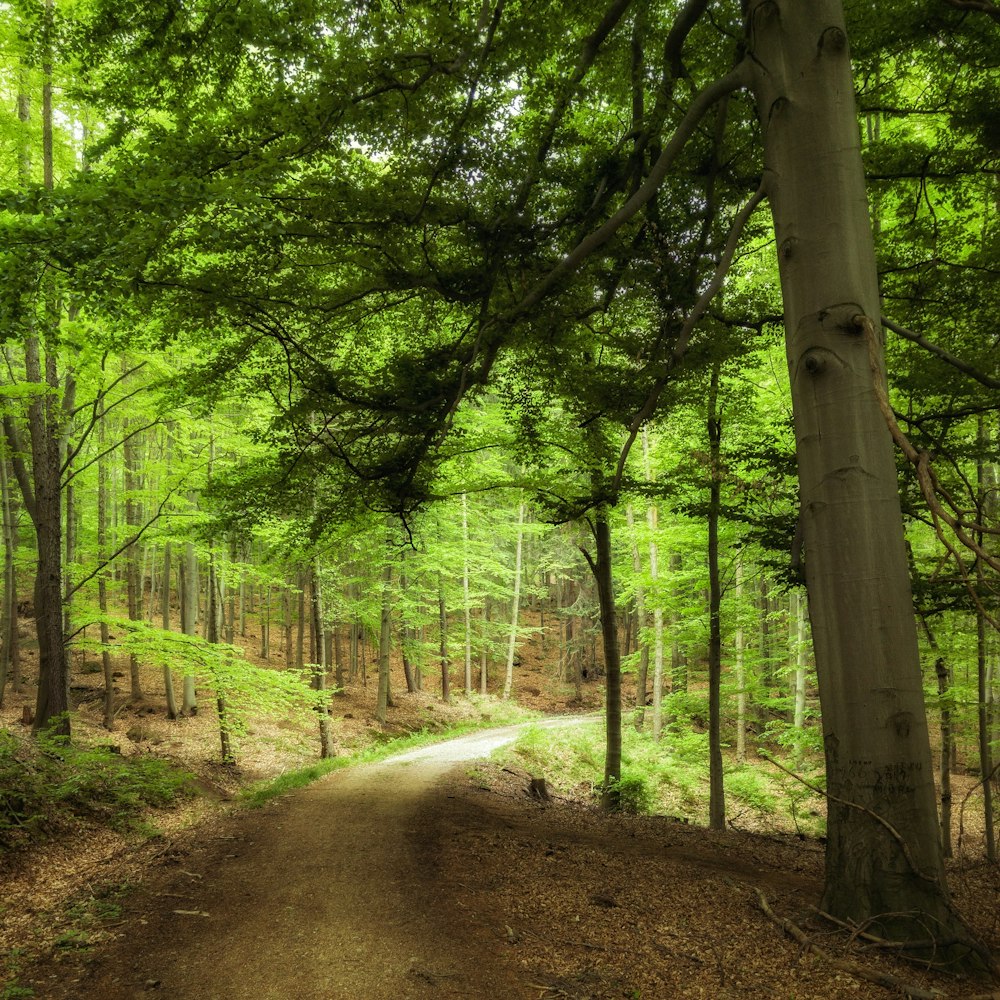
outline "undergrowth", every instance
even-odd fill
[[[33,741],[23,741],[9,731],[0,731],[0,846],[12,850],[44,835],[54,834],[84,818],[124,831],[140,829],[149,808],[165,808],[192,793],[192,776],[166,760],[149,755],[124,756],[106,747],[77,747],[63,737],[42,731]]]
[[[649,731],[638,732],[629,727],[623,729],[622,776],[612,789],[611,799],[622,812],[667,815],[698,823],[707,823],[709,794],[708,775],[708,734],[691,728],[664,731],[661,742],[654,742]],[[727,752],[724,763],[727,813],[734,825],[782,830],[812,837],[824,833],[821,796],[767,761],[739,762]],[[516,742],[495,752],[495,759],[546,778],[550,788],[570,797],[591,801],[603,797],[604,747],[604,726],[596,725],[564,730],[550,730],[530,726]],[[790,770],[806,775],[811,784],[822,786],[823,778],[809,736],[792,737],[782,732],[783,739],[777,743],[793,755],[782,762]]]

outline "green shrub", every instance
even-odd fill
[[[632,814],[648,814],[653,810],[654,802],[654,796],[645,777],[641,775],[623,773],[620,780],[611,779],[610,786],[610,793],[609,797],[612,808],[620,812]]]

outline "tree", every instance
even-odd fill
[[[838,1],[806,5],[760,0],[747,6],[754,92],[764,140],[765,178],[778,247],[795,420],[809,602],[822,707],[829,811],[824,909],[843,920],[873,922],[887,938],[906,941],[924,938],[931,920],[934,939],[966,938],[950,905],[936,821],[932,767],[892,444],[877,398],[877,388],[885,378],[880,337],[878,282],[861,158],[846,29]]]

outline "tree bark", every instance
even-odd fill
[[[164,546],[161,591],[161,626],[165,631],[171,628],[170,615],[171,547],[169,539]],[[173,680],[173,675],[169,664],[164,664],[163,669],[167,710],[167,719],[172,720],[177,719],[179,714]]]
[[[448,653],[447,628],[447,611],[444,579],[443,575],[439,570],[438,575],[439,645],[441,677],[441,698],[446,703],[450,703],[450,663]]]
[[[722,421],[718,406],[720,365],[717,361],[712,369],[706,422],[709,444],[708,562],[709,582],[709,638],[708,661],[709,731],[709,827],[718,830],[725,828],[725,798],[721,738],[721,589],[718,530],[721,513],[721,445]]]
[[[470,589],[469,545],[468,524],[468,507],[467,494],[462,493],[462,502],[463,581],[464,643],[464,684],[466,698],[472,694],[472,635]]]
[[[954,742],[951,721],[950,698],[950,672],[943,657],[939,656],[936,660],[935,664],[940,702],[940,733],[941,737],[940,770],[941,834],[944,857],[952,857],[951,823],[952,819],[951,765],[952,746]]]
[[[391,633],[391,593],[392,567],[387,551],[387,560],[383,571],[378,672],[378,685],[375,717],[380,724],[386,725],[390,693],[390,655]]]
[[[315,638],[315,654],[312,667],[312,684],[315,690],[321,692],[326,690],[326,678],[328,666],[325,644],[322,639],[323,608],[321,587],[318,566],[314,565],[311,570],[310,581],[312,631]],[[325,760],[335,755],[332,742],[330,714],[327,699],[315,708],[319,717],[320,757]]]
[[[4,703],[4,698],[13,660],[12,652],[16,648],[17,638],[16,633],[17,627],[14,564],[14,551],[15,537],[6,454],[0,454],[0,514],[2,514],[2,541],[4,549],[4,570],[2,607],[0,607],[0,619],[1,624],[0,647],[0,708]]]
[[[621,718],[621,673],[616,611],[612,572],[612,557],[610,528],[606,509],[602,505],[595,513],[594,527],[596,559],[584,553],[593,573],[598,593],[602,641],[606,674],[606,750],[604,780],[602,787],[602,804],[609,809],[617,808],[620,802],[618,785],[621,779],[622,749]]]
[[[628,505],[626,512],[627,522],[631,539],[633,573],[636,579],[635,588],[635,606],[637,641],[639,659],[636,675],[635,708],[634,725],[637,731],[641,731],[644,725],[649,661],[649,649],[643,632],[647,623],[645,596],[645,588],[641,580],[642,566],[639,547],[635,532],[635,522],[632,506]]]
[[[736,608],[736,624],[734,638],[734,662],[737,691],[736,742],[736,756],[738,761],[743,764],[746,760],[747,692],[747,682],[745,660],[745,634],[742,617],[743,587],[743,558],[739,554],[736,559],[734,597]]]
[[[879,294],[844,17],[840,0],[795,3],[790,0],[751,0],[746,6],[753,85],[764,141],[765,175],[778,249],[796,437],[809,604],[822,708],[828,795],[828,831],[823,909],[842,920],[863,924],[892,940],[937,938],[968,940],[950,907],[937,820],[931,758],[892,443],[878,403],[860,316],[879,321]]]
[[[137,494],[139,482],[138,467],[137,436],[129,436],[129,429],[127,424],[125,430],[126,436],[123,447],[126,530],[129,537],[134,537],[139,527],[139,512]],[[133,542],[127,547],[126,558],[127,608],[130,621],[138,621],[142,618],[141,603],[141,585],[138,556],[138,542]],[[138,656],[133,653],[130,657],[130,702],[137,703],[144,699]]]
[[[179,566],[181,623],[182,633],[192,636],[196,635],[198,602],[197,597],[198,560],[194,545],[190,542],[185,545],[184,556]],[[193,674],[185,673],[183,685],[182,713],[189,716],[197,715],[198,710],[196,680]]]
[[[502,695],[504,700],[509,699],[512,691],[514,662],[516,650],[518,621],[520,598],[520,588],[522,572],[522,559],[526,506],[523,501],[519,504],[518,529],[516,545],[511,620],[505,677]]]

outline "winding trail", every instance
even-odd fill
[[[99,950],[74,981],[54,983],[52,997],[127,1000],[158,995],[177,1000],[395,1000],[426,997],[513,998],[529,995],[499,951],[496,938],[460,911],[434,886],[434,831],[426,819],[446,772],[514,740],[524,727],[506,727],[421,748],[377,764],[354,767],[337,772],[256,812],[233,812],[215,837],[195,843],[186,855],[164,852],[162,869],[129,900],[123,938]],[[540,725],[558,728],[584,719],[548,719]]]

